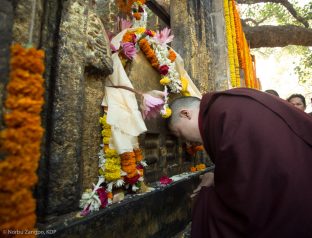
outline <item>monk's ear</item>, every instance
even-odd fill
[[[182,109],[179,114],[180,117],[182,118],[191,119],[191,113],[186,109]]]

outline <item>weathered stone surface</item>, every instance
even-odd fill
[[[47,230],[56,230],[56,233],[38,237],[59,237],[74,238],[87,237],[91,238],[106,237],[116,238],[125,237],[130,238],[134,237],[139,238],[157,238],[172,237],[184,228],[189,223],[191,214],[192,202],[190,196],[198,184],[200,172],[198,173],[162,188],[159,188],[152,192],[131,198],[118,203],[82,218],[75,218],[75,213],[65,219],[61,219],[56,223],[44,225],[39,224],[38,229],[42,231]]]
[[[228,80],[227,63],[224,24],[222,1],[208,0],[170,0],[170,10],[171,26],[173,33],[175,36],[172,46],[183,58],[185,62],[185,67],[193,80],[200,90],[202,92],[225,89],[228,89]]]
[[[110,46],[109,40],[102,23],[100,19],[93,11],[89,10],[87,26],[87,40],[86,61],[86,66],[99,73],[106,75],[111,74],[113,71]]]
[[[101,126],[99,122],[99,118],[103,115],[103,110],[101,104],[104,94],[104,83],[105,79],[104,76],[100,77],[100,76],[86,73],[83,91],[84,98],[83,103],[82,130],[81,154],[82,164],[82,184],[83,190],[91,188],[93,183],[96,184],[98,177],[98,153],[100,149],[101,139]]]
[[[42,142],[41,157],[39,164],[38,175],[39,178],[35,193],[37,204],[37,220],[42,222],[45,218],[46,212],[46,204],[48,199],[47,197],[49,173],[48,167],[49,161],[50,147],[52,128],[51,129],[52,121],[52,105],[54,93],[56,73],[55,69],[57,64],[57,60],[58,34],[61,15],[61,4],[59,1],[51,0],[46,0],[44,6],[44,15],[42,20],[41,43],[41,47],[45,52],[45,70],[44,74],[45,82],[45,102],[42,114],[42,125],[45,129],[45,135]]]
[[[140,51],[137,55],[132,62],[127,64],[126,69],[127,74],[133,85],[135,89],[142,91],[159,90],[163,90],[163,87],[159,82],[161,78],[159,72],[156,71],[151,65],[143,53]]]
[[[114,1],[108,0],[98,0],[96,1],[95,10],[96,14],[98,15],[103,23],[106,30],[110,32],[113,32],[116,26],[117,18],[117,16],[122,15],[115,3]],[[126,16],[122,16],[125,18],[126,18]]]
[[[46,210],[47,214],[62,214],[77,208],[81,189],[81,158],[82,138],[83,100],[84,102],[83,93],[85,62],[86,38],[87,8],[87,0],[72,0],[64,3],[59,33],[60,37],[58,55],[58,64],[56,69],[57,75],[55,79],[54,100],[53,102],[51,138],[49,164],[48,202]]]
[[[1,74],[0,81],[0,129],[4,128],[3,121],[3,104],[5,97],[5,87],[9,79],[9,68],[10,50],[10,46],[12,39],[13,12],[13,7],[11,1],[6,0],[1,3],[0,14],[0,76]]]
[[[13,36],[13,40],[18,43],[25,45],[29,43],[30,27],[32,23],[32,14],[33,0],[18,0],[16,6],[14,14]],[[44,0],[37,0],[35,6],[35,15],[33,24],[32,44],[34,47],[38,47],[40,43],[41,28],[43,11]]]

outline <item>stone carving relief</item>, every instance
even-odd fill
[[[105,72],[106,75],[111,74],[113,71],[111,55],[109,40],[102,23],[99,17],[93,11],[89,10],[86,35],[87,33],[87,39],[86,62],[86,66],[98,70]]]

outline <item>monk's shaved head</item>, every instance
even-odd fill
[[[188,96],[184,96],[175,99],[171,102],[169,106],[172,111],[172,114],[170,118],[169,119],[168,124],[169,128],[170,128],[178,122],[180,118],[180,115],[179,115],[182,109],[188,109],[199,108],[200,103],[200,99],[196,97]]]

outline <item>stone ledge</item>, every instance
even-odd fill
[[[157,188],[153,191],[148,193],[134,196],[130,199],[126,199],[120,203],[114,204],[108,207],[83,218],[75,218],[75,214],[72,214],[71,217],[59,217],[57,222],[49,224],[38,224],[38,231],[57,230],[54,234],[39,235],[38,237],[62,237],[71,238],[86,237],[90,238],[95,237],[108,237],[112,238],[129,237],[143,238],[147,237],[152,238],[165,237],[169,237],[173,236],[185,228],[191,219],[191,213],[192,201],[190,198],[191,192],[195,189],[199,182],[199,175],[205,172],[213,170],[213,167],[210,167],[204,171],[189,175],[189,176],[173,183],[165,187]]]

